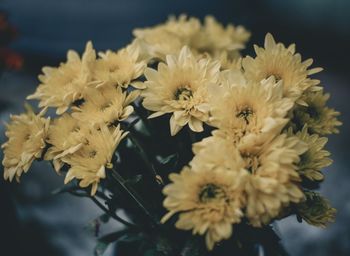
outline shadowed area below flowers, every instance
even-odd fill
[[[299,1],[283,1],[267,0],[263,4],[259,1],[202,1],[199,6],[197,2],[179,1],[135,1],[113,0],[95,1],[71,0],[55,1],[34,0],[30,1],[18,0],[2,0],[0,4],[0,8],[8,12],[10,21],[16,25],[20,32],[20,37],[12,46],[25,57],[24,67],[21,72],[4,72],[0,79],[0,122],[8,121],[10,113],[18,113],[23,111],[23,102],[26,96],[34,91],[37,84],[36,78],[42,65],[56,65],[65,59],[65,52],[70,48],[82,50],[87,40],[92,40],[98,50],[119,48],[130,41],[132,28],[151,25],[161,22],[170,14],[178,14],[183,12],[203,18],[206,14],[214,14],[222,23],[231,22],[244,25],[254,34],[246,52],[251,53],[252,43],[262,44],[264,34],[269,31],[273,33],[278,41],[289,43],[296,42],[298,51],[306,58],[314,57],[316,66],[322,66],[326,70],[317,76],[331,95],[330,105],[341,112],[344,124],[341,128],[341,133],[330,137],[328,148],[333,154],[334,164],[325,170],[326,180],[322,185],[321,193],[330,200],[338,212],[336,222],[325,229],[314,228],[304,223],[299,224],[294,217],[290,217],[276,224],[288,252],[292,255],[349,255],[350,230],[349,226],[350,204],[348,182],[350,178],[348,160],[350,140],[347,132],[350,128],[346,118],[350,113],[348,97],[350,92],[346,48],[350,40],[350,35],[347,29],[350,24],[350,4],[347,0]],[[56,175],[50,166],[41,162],[35,164],[28,174],[22,177],[21,184],[0,182],[0,195],[2,204],[0,244],[6,255],[91,255],[95,245],[94,228],[86,226],[102,213],[91,201],[67,195],[52,195],[50,192],[62,185],[63,177]],[[111,225],[101,227],[102,234],[118,227],[117,223],[111,221]],[[0,142],[4,143],[4,126],[0,124]],[[105,255],[113,255],[111,248]]]

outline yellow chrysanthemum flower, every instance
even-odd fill
[[[149,118],[157,117],[167,113],[172,113],[170,120],[170,125],[171,135],[175,135],[187,123],[192,131],[199,132],[203,130],[203,122],[207,122],[209,117],[208,90],[208,86],[212,84],[216,84],[218,80],[220,66],[218,62],[214,62],[208,59],[202,59],[198,60],[190,51],[187,47],[184,47],[178,55],[168,55],[165,63],[159,63],[158,70],[149,68],[145,70],[146,81],[145,82],[146,89],[142,93],[143,99],[143,106],[147,109],[155,112]]]
[[[315,133],[322,135],[332,134],[335,133],[339,133],[338,126],[343,124],[337,118],[340,114],[340,112],[326,106],[326,104],[331,94],[325,94],[321,91],[318,92],[310,92],[302,96],[302,100],[307,104],[302,106],[300,105],[295,107],[294,111],[293,109],[292,127],[296,129],[300,129],[306,124],[310,132]]]
[[[305,192],[306,200],[301,203],[297,205],[297,214],[304,220],[309,224],[315,226],[324,228],[330,223],[335,221],[336,209],[331,206],[328,200],[324,198],[319,194],[315,192],[307,191]]]
[[[312,181],[321,181],[324,179],[324,175],[322,174],[321,169],[326,167],[332,164],[332,160],[329,158],[330,152],[324,149],[324,147],[328,140],[326,137],[320,137],[316,134],[309,135],[308,131],[307,126],[304,126],[302,130],[296,133],[295,136],[296,136],[307,145],[308,149],[306,152],[301,155],[301,159],[298,165],[298,171],[300,175]],[[293,134],[291,129],[288,130],[289,135]]]
[[[171,54],[175,54],[179,52],[184,45],[188,45],[191,39],[192,35],[199,31],[200,25],[199,21],[194,18],[187,19],[187,16],[181,15],[178,20],[174,17],[171,17],[166,23],[158,25],[153,27],[141,29],[136,29],[132,32],[136,38],[136,43],[140,46],[141,50],[141,56],[148,61],[155,59],[158,60],[165,60],[166,55]]]
[[[91,129],[90,132],[86,134],[84,145],[77,151],[73,154],[69,154],[62,158],[62,161],[68,164],[70,168],[65,177],[65,184],[75,178],[81,180],[78,184],[82,187],[87,187],[92,185],[91,192],[91,196],[96,193],[100,179],[104,179],[106,176],[106,168],[111,168],[112,163],[111,162],[113,155],[119,143],[127,134],[120,130],[119,126],[111,130],[106,125],[102,125],[97,129]]]
[[[303,92],[309,89],[315,90],[320,89],[315,86],[319,84],[319,80],[315,80],[308,77],[311,75],[320,72],[323,68],[318,68],[308,69],[314,61],[310,59],[302,62],[301,55],[295,52],[295,45],[293,44],[286,48],[282,43],[276,43],[271,34],[266,34],[264,48],[261,48],[255,45],[255,51],[257,56],[254,58],[248,56],[243,59],[243,67],[245,71],[245,76],[250,80],[258,82],[271,76],[274,76],[276,80],[283,80],[284,90],[284,96],[297,100],[301,96]]]
[[[11,182],[15,176],[17,181],[18,181],[23,172],[26,173],[29,169],[34,160],[40,158],[46,145],[45,141],[49,127],[50,119],[43,118],[43,112],[36,115],[31,108],[27,105],[27,112],[23,114],[11,116],[11,121],[7,126],[7,130],[5,134],[9,140],[2,145],[4,156],[2,163],[4,167],[4,176],[5,180],[9,179]]]
[[[259,83],[246,82],[244,76],[238,71],[229,70],[222,72],[221,77],[222,85],[218,88],[213,88],[212,96],[210,101],[211,113],[210,124],[218,128],[217,133],[223,133],[236,144],[247,144],[257,145],[270,140],[280,132],[287,122],[286,116],[288,111],[292,108],[293,102],[289,99],[283,97],[283,85],[281,81],[275,83],[273,76]]]
[[[212,56],[218,56],[224,51],[228,51],[230,54],[237,55],[238,50],[242,49],[250,37],[250,33],[241,26],[234,27],[231,23],[225,27],[221,24],[212,16],[207,16],[204,21],[204,25],[201,30],[194,38],[192,41],[191,47],[199,52],[204,53],[204,52],[208,53]]]
[[[307,149],[306,145],[300,141],[297,137],[288,137],[284,134],[277,136],[273,141],[265,144],[258,152],[253,148],[240,149],[241,154],[246,163],[245,167],[251,174],[249,177],[245,190],[247,196],[246,215],[253,226],[258,227],[268,223],[279,214],[283,207],[287,206],[291,203],[297,203],[304,199],[304,195],[300,188],[300,178],[295,166],[300,161],[300,157]]]
[[[27,97],[27,99],[36,99],[40,100],[39,107],[52,107],[56,108],[56,114],[63,114],[74,102],[82,98],[83,92],[88,85],[92,78],[92,70],[95,62],[96,56],[91,42],[88,42],[84,53],[81,59],[75,51],[69,50],[67,56],[67,62],[60,64],[60,66],[56,68],[50,67],[43,67],[43,73],[45,74],[38,76],[41,83],[38,87],[35,93]]]
[[[54,168],[58,172],[64,164],[61,159],[67,155],[74,153],[82,147],[85,141],[85,138],[89,130],[86,126],[86,123],[80,123],[69,114],[66,113],[61,116],[53,121],[49,129],[47,139],[46,141],[51,145],[44,156],[45,160],[52,160]]]
[[[179,213],[179,218],[175,224],[178,229],[191,230],[193,234],[205,235],[206,244],[208,249],[212,250],[215,243],[224,239],[228,239],[232,233],[232,224],[239,223],[243,214],[241,210],[242,202],[240,198],[242,194],[241,189],[242,181],[244,178],[244,173],[238,164],[229,166],[228,170],[221,165],[217,166],[197,163],[191,167],[184,167],[180,174],[173,173],[169,177],[172,182],[165,187],[163,193],[167,196],[163,203],[169,211],[162,219],[161,222],[165,222],[174,214]]]
[[[132,81],[142,75],[147,63],[143,61],[139,61],[139,48],[138,44],[134,43],[122,49],[117,52],[110,51],[110,50],[104,53],[98,53],[101,58],[96,61],[96,65],[93,71],[94,81],[97,86],[112,85],[116,85],[121,86],[125,88],[129,86]]]
[[[97,88],[89,88],[85,90],[84,97],[84,102],[78,107],[73,108],[74,112],[72,114],[73,117],[84,123],[88,123],[93,125],[97,125],[103,123],[109,125],[113,125],[120,121],[124,120],[129,117],[134,110],[134,108],[129,104],[135,100],[139,95],[139,91],[133,91],[129,93],[122,91],[121,87],[116,87],[112,85],[110,85]]]
[[[196,166],[200,163],[205,166],[221,165],[228,169],[233,160],[236,162],[244,162],[241,166],[245,169],[246,179],[242,181],[241,185],[244,189],[241,195],[241,200],[245,202],[246,216],[254,227],[259,227],[268,223],[279,214],[282,209],[292,202],[295,203],[300,202],[304,197],[298,183],[300,179],[295,166],[299,161],[299,156],[306,151],[306,145],[300,141],[297,137],[288,137],[285,135],[280,135],[270,142],[258,147],[253,146],[237,148],[233,143],[224,138],[215,135],[207,138],[198,143],[194,144],[193,149],[195,156],[191,163]],[[235,151],[239,152],[240,157],[235,157]]]

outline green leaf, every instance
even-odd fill
[[[136,123],[134,127],[135,127],[135,130],[146,136],[151,136],[151,135],[149,131],[146,126],[142,120],[138,120],[140,121]]]
[[[97,256],[102,256],[105,252],[110,244],[117,241],[125,235],[133,231],[129,229],[124,229],[126,230],[122,230],[118,231],[105,235],[98,239],[97,243],[94,250],[94,255]]]
[[[164,157],[160,157],[159,162],[163,165],[165,165],[171,167],[175,167],[177,165],[179,158],[179,157],[178,153],[175,153],[163,158]]]
[[[95,247],[94,252],[94,256],[102,256],[107,249],[109,245],[109,244],[101,242],[98,242],[96,246]]]

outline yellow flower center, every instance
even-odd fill
[[[243,159],[245,162],[245,167],[249,172],[253,174],[256,173],[257,169],[259,168],[260,164],[258,156],[255,155],[250,153],[241,153],[241,155]]]
[[[72,104],[74,106],[79,107],[84,104],[85,100],[82,98],[80,99],[75,100]]]
[[[221,199],[226,197],[225,191],[220,187],[214,184],[210,183],[209,184],[205,184],[201,189],[199,195],[199,201],[203,203],[207,203],[213,200],[217,199]]]
[[[248,125],[250,120],[252,117],[254,113],[253,109],[252,108],[248,106],[244,106],[244,107],[240,109],[236,115],[237,118],[243,119],[246,123]]]
[[[310,117],[315,119],[319,118],[320,114],[318,110],[317,106],[316,106],[309,104],[309,106],[310,107],[306,108],[307,113],[311,116]]]
[[[23,141],[28,141],[30,139],[31,135],[29,132],[25,134],[23,138],[25,140]]]
[[[114,72],[118,70],[119,69],[119,65],[115,64],[114,64],[110,66],[109,65],[109,70],[110,72]]]
[[[96,156],[97,152],[94,150],[93,150],[89,152],[89,156],[90,158],[94,158]]]
[[[283,76],[277,72],[270,72],[268,73],[267,74],[265,78],[266,78],[266,79],[270,77],[270,76],[274,76],[276,82],[278,82],[283,79]]]
[[[109,108],[112,104],[110,102],[103,104],[100,108],[100,109],[102,112]]]
[[[193,98],[193,94],[189,86],[182,86],[180,87],[175,91],[174,96],[175,100],[189,100],[192,96]]]

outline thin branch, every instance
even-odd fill
[[[158,220],[156,220],[150,212],[145,206],[145,204],[138,194],[132,187],[128,186],[125,180],[113,169],[112,170],[112,176],[118,183],[129,195],[137,204],[142,211],[147,215],[147,217],[151,219],[151,220],[154,225],[158,225],[159,224]]]
[[[136,225],[129,222],[125,220],[120,217],[115,213],[111,211],[106,207],[99,201],[94,197],[91,196],[86,193],[81,193],[74,191],[70,191],[69,193],[75,196],[80,197],[84,197],[89,198],[104,212],[117,221],[123,224],[128,227],[137,227]]]
[[[149,159],[147,155],[147,154],[138,140],[131,132],[128,135],[129,138],[136,147],[139,152],[141,157],[145,164],[147,169],[155,179],[158,184],[159,182],[158,176],[159,178],[160,176],[155,169],[154,166]]]
[[[112,212],[100,202],[94,197],[89,197],[98,207],[114,219],[118,221],[128,227],[137,227],[136,225],[125,220],[118,216],[116,213]]]
[[[139,121],[143,121],[139,118],[141,117],[136,117],[134,120],[127,124],[126,129],[127,130],[128,130],[133,127],[135,126],[133,125],[136,125]]]

